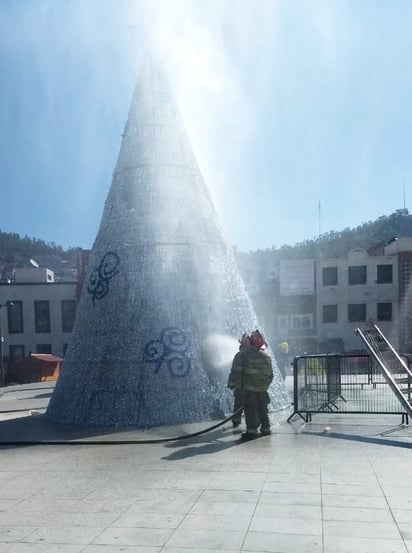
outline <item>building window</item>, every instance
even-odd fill
[[[284,335],[288,333],[289,329],[289,317],[286,315],[280,315],[277,317],[278,325],[278,330],[279,334]]]
[[[61,303],[62,330],[62,332],[72,332],[73,326],[74,321],[76,313],[76,300],[62,300]]]
[[[337,321],[337,305],[331,305],[333,304],[329,305],[323,305],[322,308],[322,322],[325,323],[336,323]]]
[[[312,329],[313,327],[313,320],[312,315],[308,314],[306,315],[291,315],[291,329],[294,330],[305,330]]]
[[[36,344],[36,353],[41,354],[50,354],[52,353],[51,348],[51,344]]]
[[[324,267],[322,270],[322,282],[324,286],[330,286],[337,285],[338,281],[338,278],[337,267]]]
[[[13,304],[8,306],[7,310],[8,314],[8,331],[10,334],[19,333],[24,333],[23,324],[23,308],[22,301],[16,301],[12,301]]]
[[[352,266],[348,267],[348,285],[366,284],[367,280],[367,270],[366,266]]]
[[[9,358],[11,362],[17,361],[25,356],[25,350],[24,345],[10,345],[9,348]]]
[[[351,322],[364,322],[366,319],[366,304],[348,304],[348,321]]]
[[[386,302],[384,303],[378,303],[377,306],[377,320],[380,321],[391,321],[392,319],[392,303],[390,302]]]
[[[412,342],[412,326],[410,323],[412,315],[412,302],[410,296],[411,275],[412,269],[412,264],[410,259],[404,259],[401,261],[400,272],[400,298],[402,302],[402,307],[405,319],[405,324],[401,325],[402,340],[407,349],[411,346],[407,345]]]
[[[49,301],[46,300],[34,301],[35,311],[35,329],[36,333],[50,333],[50,306]]]
[[[378,265],[377,268],[377,283],[392,283],[393,281],[393,268],[391,264],[387,264],[383,265]]]

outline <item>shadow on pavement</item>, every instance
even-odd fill
[[[0,421],[0,448],[20,446],[47,445],[108,445],[145,444],[156,443],[167,444],[172,447],[173,443],[183,444],[194,443],[203,440],[209,443],[218,436],[222,436],[222,430],[208,432],[209,422],[170,426],[155,427],[146,429],[135,427],[105,427],[55,423],[49,420],[43,415],[7,419]],[[191,437],[196,432],[204,432],[201,437]]]
[[[39,443],[44,442],[57,441],[55,442],[67,441],[75,444],[77,440],[88,440],[92,441],[97,438],[107,437],[107,441],[119,439],[119,435],[124,435],[124,433],[131,433],[133,429],[129,428],[121,428],[89,427],[54,423],[48,420],[42,415],[21,417],[0,421],[0,446],[4,446],[4,442],[13,442],[13,445],[35,445],[34,441]]]
[[[50,391],[49,393],[38,394],[31,396],[19,398],[18,398],[14,401],[26,401],[32,399],[50,399],[53,392],[54,391]]]
[[[404,448],[412,449],[412,442],[403,441],[384,438],[378,438],[369,436],[365,436],[332,432],[301,432],[301,434],[317,436],[318,437],[338,439],[359,442],[364,443],[381,445]]]
[[[224,441],[216,440],[211,443],[206,444],[197,446],[188,446],[190,447],[180,445],[181,449],[175,451],[169,455],[161,458],[163,460],[171,461],[180,460],[196,456],[201,455],[213,454],[232,447],[240,445],[245,442],[240,441],[240,436],[237,438],[235,438],[229,441]],[[165,446],[170,448],[170,445]]]

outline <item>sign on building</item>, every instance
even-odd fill
[[[289,260],[280,262],[280,296],[303,295],[310,295],[315,293],[314,262],[313,260]]]

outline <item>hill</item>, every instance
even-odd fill
[[[284,245],[279,248],[273,247],[246,253],[241,251],[237,254],[241,259],[250,258],[257,261],[263,261],[266,257],[271,260],[292,259],[305,259],[343,257],[347,255],[350,250],[356,247],[361,247],[367,250],[380,244],[384,244],[394,237],[412,236],[412,218],[407,209],[400,209],[389,215],[384,215],[373,221],[366,222],[354,228],[346,228],[341,231],[332,231],[321,235],[315,239],[307,240],[293,245]],[[40,239],[0,231],[0,280],[10,278],[14,268],[28,266],[32,258],[42,267],[46,267],[54,271],[57,280],[72,280],[76,278],[78,248],[70,248],[66,250],[52,242],[48,243]]]
[[[30,260],[34,260],[41,267],[45,267],[54,271],[56,280],[75,280],[77,277],[77,253],[80,248],[71,248],[65,251],[62,247],[52,242],[48,243],[43,240],[26,236],[22,237],[16,233],[8,233],[0,231],[0,280],[5,280],[10,279],[14,268],[30,266]]]
[[[274,247],[253,252],[238,254],[242,256],[256,255],[264,257],[268,255],[279,259],[311,259],[345,257],[354,247],[360,247],[368,250],[375,247],[379,244],[385,244],[394,237],[401,237],[412,236],[412,218],[407,209],[400,209],[389,215],[384,215],[373,221],[366,222],[354,228],[346,228],[341,231],[333,231],[325,233],[314,239],[303,241],[292,246],[284,245],[279,248]]]

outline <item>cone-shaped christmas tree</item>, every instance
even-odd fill
[[[258,323],[232,254],[223,237],[217,215],[193,154],[169,87],[158,66],[150,59],[145,64],[133,98],[110,191],[107,198],[98,234],[94,244],[70,343],[58,382],[47,411],[47,417],[57,422],[103,425],[128,425],[149,426],[209,420],[232,409],[232,396],[226,385],[230,366],[217,366],[215,346],[209,339],[211,335],[240,337],[243,332],[256,329]],[[271,389],[272,408],[285,408],[289,402],[282,380],[274,362],[275,376]]]

